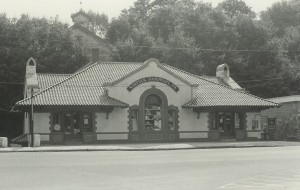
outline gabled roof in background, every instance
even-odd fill
[[[90,36],[99,42],[103,43],[108,48],[109,46],[107,42],[105,40],[98,36],[88,29],[84,27],[79,24],[75,23],[72,27],[71,25],[71,29],[78,29],[83,32],[87,34],[89,36]]]
[[[115,99],[111,98],[106,92],[103,85],[107,83],[112,83],[143,67],[145,63],[140,62],[136,63],[132,62],[97,62],[71,75],[39,74],[38,77],[42,90],[38,93],[34,95],[34,105],[85,105],[114,106],[127,107],[127,104]],[[220,106],[245,106],[274,107],[279,105],[277,104],[241,91],[235,90],[230,87],[225,85],[218,77],[198,76],[189,73],[165,64],[159,65],[183,80],[187,81],[192,84],[199,84],[198,90],[194,99],[184,105],[185,108],[205,107]],[[30,105],[30,99],[25,99],[16,103],[16,106]],[[45,87],[49,84],[49,87]]]
[[[278,103],[294,102],[300,102],[300,95],[292,95],[290,96],[285,96],[281,97],[269,98],[268,100]]]

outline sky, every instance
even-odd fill
[[[0,13],[6,13],[8,17],[12,18],[15,17],[19,18],[22,13],[27,13],[33,17],[44,17],[49,18],[58,15],[60,20],[67,23],[71,24],[72,22],[70,17],[72,13],[79,11],[81,7],[84,11],[92,10],[95,12],[103,13],[107,14],[110,19],[114,17],[118,17],[123,9],[127,9],[132,6],[136,0],[0,0]],[[243,0],[249,6],[257,13],[261,11],[265,10],[269,7],[275,2],[282,1],[280,0]],[[223,0],[201,0],[204,2],[210,2],[214,7]],[[82,1],[82,5],[80,5],[80,1]],[[202,1],[198,0],[196,1]]]

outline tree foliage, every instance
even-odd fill
[[[300,94],[300,17],[300,4],[298,0],[280,1],[261,13],[259,18],[243,0],[225,0],[215,7],[209,3],[193,0],[137,0],[131,8],[123,10],[120,16],[109,21],[107,15],[91,11],[88,13],[92,18],[91,28],[96,34],[106,38],[113,45],[113,61],[144,61],[152,57],[158,58],[160,61],[198,75],[215,75],[215,69],[219,64],[226,63],[230,66],[232,77],[244,88],[254,94],[265,98],[270,97],[296,94]],[[88,63],[84,48],[74,38],[67,25],[56,19],[32,18],[24,14],[20,19],[8,19],[5,14],[0,14],[0,81],[24,82],[24,65],[30,56],[38,60],[38,72],[57,73],[69,73],[74,71],[83,64]],[[17,85],[0,84],[0,107],[9,107],[22,97],[22,87]]]
[[[27,61],[30,57],[34,57],[37,62],[37,72],[58,73],[72,73],[88,61],[85,50],[76,40],[69,29],[68,25],[60,22],[57,17],[52,19],[38,18],[31,18],[27,15],[23,15],[18,19],[10,19],[4,14],[0,14],[0,83],[0,108],[5,109],[9,109],[18,100],[22,99],[23,86],[25,71],[25,66]]]
[[[91,10],[89,10],[87,14],[91,16],[92,21],[89,27],[89,29],[97,35],[103,38],[105,37],[108,29],[109,24],[109,20],[107,15],[103,13],[101,14],[97,12],[97,13]]]
[[[230,65],[232,77],[243,87],[252,93],[264,97],[272,97],[300,93],[299,83],[299,52],[295,51],[299,45],[299,18],[300,5],[298,0],[284,1],[276,3],[261,14],[261,19],[257,19],[256,15],[243,0],[225,0],[216,7],[212,7],[210,3],[199,2],[194,0],[137,0],[132,7],[123,11],[118,18],[114,18],[110,24],[106,37],[115,48],[113,58],[118,61],[143,61],[150,57],[155,57],[168,64],[199,75],[215,75],[216,66],[225,62]]]

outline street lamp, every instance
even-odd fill
[[[30,131],[31,141],[30,146],[33,147],[34,147],[34,135],[33,112],[33,99],[34,89],[39,89],[38,84],[36,72],[36,62],[33,57],[29,58],[26,64],[26,91],[28,95],[29,90],[30,88],[30,93],[31,107],[29,117],[30,123],[29,121],[30,127]]]

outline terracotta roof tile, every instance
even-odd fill
[[[34,105],[87,105],[114,106],[127,107],[127,104],[112,98],[105,94],[103,84],[105,83],[112,82],[120,78],[133,71],[142,65],[142,63],[130,63],[108,62],[104,62],[100,63],[96,63],[74,74],[69,76],[59,76],[61,75],[53,76],[55,75],[48,76],[40,75],[39,79],[44,80],[41,84],[43,90],[38,93],[34,95]],[[16,103],[16,105],[30,105],[30,100],[31,99],[27,98]],[[59,82],[47,88],[43,88],[46,83],[50,84],[52,82],[61,80],[64,77],[67,77]]]
[[[38,78],[40,82],[39,84],[42,90],[38,93],[34,95],[34,105],[94,105],[127,107],[127,104],[112,98],[107,95],[103,87],[104,83],[111,83],[120,79],[140,68],[145,63],[111,62],[102,62],[93,64],[71,75],[57,75],[39,74]],[[216,77],[200,76],[194,75],[162,63],[164,68],[192,84],[199,84],[198,90],[195,98],[182,106],[187,108],[200,107],[223,106],[262,106],[271,107],[278,106],[278,104],[263,99],[241,91],[235,90],[225,84]],[[16,103],[16,106],[21,105],[30,105],[30,99],[25,99]]]

